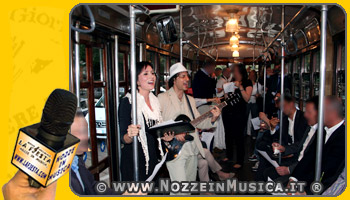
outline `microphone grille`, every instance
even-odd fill
[[[70,127],[73,122],[77,108],[77,97],[70,92],[62,89],[55,89],[50,95],[47,100],[44,108],[41,120],[41,128],[47,132],[53,135],[60,136],[65,136],[70,128]]]

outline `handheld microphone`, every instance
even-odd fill
[[[67,134],[74,119],[77,107],[77,100],[76,96],[68,91],[60,89],[55,89],[50,95],[47,100],[42,115],[41,122],[20,129],[18,135],[11,163],[23,172],[29,176],[29,185],[36,188],[45,187],[52,183],[69,171],[78,145],[80,140],[72,135],[71,134]]]

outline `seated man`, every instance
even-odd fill
[[[286,147],[292,145],[298,145],[302,139],[306,131],[307,126],[308,126],[302,111],[296,109],[295,105],[295,101],[293,97],[289,94],[284,96],[283,112],[282,125],[282,133],[281,146]],[[276,130],[276,126],[280,123],[278,118],[272,117],[267,124],[270,125],[270,131],[266,131],[259,142],[256,147],[258,150],[265,151],[269,154],[272,159],[276,155],[272,150],[272,143],[279,143],[280,139],[279,131]],[[263,158],[261,158],[259,164],[257,175],[257,180],[266,180],[263,176],[264,170],[272,165]],[[293,154],[287,155],[282,154],[282,162],[292,164],[297,158]]]
[[[90,171],[86,168],[84,163],[83,156],[84,152],[87,152],[88,148],[88,125],[84,117],[83,113],[78,111],[75,116],[74,121],[71,127],[71,134],[75,136],[80,139],[80,143],[76,151],[76,155],[73,160],[71,169],[70,174],[70,187],[72,188],[73,192],[79,195],[102,195],[99,193],[95,190],[95,186],[98,182],[94,180],[94,178]],[[113,189],[107,188],[106,192],[102,193],[105,195],[119,195]],[[127,192],[123,193],[124,196],[128,194],[133,195],[139,195],[144,194],[140,192],[136,194],[134,193],[131,194]]]
[[[299,143],[295,143],[291,145],[284,146],[280,144],[277,148],[284,156],[295,155],[298,159],[294,160],[294,162],[282,163],[281,166],[276,168],[272,167],[267,168],[264,172],[265,180],[268,177],[275,179],[281,176],[285,176],[291,174],[298,163],[303,157],[305,153],[309,151],[311,143],[315,138],[315,134],[317,130],[318,110],[318,96],[315,96],[310,99],[306,101],[306,109],[304,115],[306,119],[309,126],[306,131],[303,138]]]
[[[325,127],[324,138],[324,143],[322,156],[321,175],[321,182],[323,185],[325,190],[328,188],[336,181],[345,165],[345,129],[343,115],[344,117],[342,103],[337,97],[333,96],[326,96],[324,104],[324,123]],[[309,151],[305,153],[302,160],[300,160],[291,175],[290,181],[307,181],[306,193],[311,194],[309,186],[315,180],[316,156],[316,148],[317,140],[315,139],[312,143]]]

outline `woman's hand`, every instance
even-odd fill
[[[163,140],[168,142],[172,140],[173,140],[173,139],[175,135],[175,134],[176,133],[172,132],[169,131],[168,133],[164,133],[164,136],[160,138]]]
[[[124,138],[123,136],[125,142],[128,144],[129,144],[133,141],[133,137],[136,136],[140,135],[139,134],[139,131],[141,127],[140,125],[129,125],[127,131],[127,132],[124,136]]]
[[[127,131],[128,137],[133,138],[131,137],[138,136],[139,132],[139,131],[141,127],[140,125],[129,125]]]
[[[241,89],[240,86],[241,86],[241,82],[239,81],[235,81],[234,84],[235,82],[235,86],[239,88],[240,89]]]

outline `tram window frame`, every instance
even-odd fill
[[[87,40],[81,39],[79,43],[85,45],[85,54],[87,77],[87,81],[80,79],[80,90],[85,89],[87,90],[87,94],[88,110],[87,114],[88,116],[89,131],[90,135],[89,138],[89,142],[91,149],[91,166],[86,166],[94,176],[95,181],[100,179],[100,172],[104,171],[105,169],[109,169],[109,178],[111,182],[111,170],[109,167],[109,161],[111,156],[110,151],[110,132],[108,124],[109,122],[108,112],[106,112],[106,138],[107,136],[106,148],[108,152],[107,157],[104,157],[100,162],[98,158],[97,139],[96,127],[95,110],[95,105],[94,98],[95,100],[94,90],[97,88],[103,88],[104,92],[105,100],[105,109],[108,110],[108,100],[106,82],[105,78],[103,81],[94,79],[93,58],[93,48],[99,48],[103,49],[102,57],[103,61],[103,77],[107,77],[106,76],[107,71],[107,52],[107,46],[100,43],[92,42]]]

